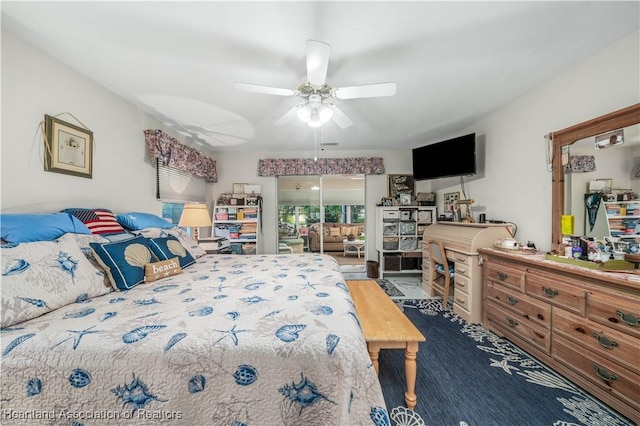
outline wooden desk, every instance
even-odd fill
[[[379,364],[378,359],[380,349],[405,349],[405,369],[406,383],[405,402],[408,408],[412,409],[416,406],[417,400],[415,393],[415,386],[417,369],[416,357],[419,347],[419,343],[427,340],[375,281],[347,281],[363,331],[365,339],[372,362],[377,373],[379,372]]]

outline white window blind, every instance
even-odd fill
[[[157,177],[156,198],[165,202],[206,202],[206,184],[204,178],[191,175],[174,168],[162,165],[160,161],[156,161]]]

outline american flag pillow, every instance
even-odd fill
[[[63,211],[71,214],[77,218],[86,225],[93,234],[97,234],[104,235],[124,233],[127,232],[125,230],[117,221],[114,214],[110,210],[104,209],[67,209]]]

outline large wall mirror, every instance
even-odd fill
[[[550,137],[553,145],[552,196],[552,249],[559,249],[562,241],[561,218],[562,214],[573,214],[576,220],[574,230],[575,235],[589,235],[599,239],[609,234],[602,206],[589,217],[585,196],[589,193],[590,182],[604,182],[616,189],[628,189],[640,195],[640,179],[635,177],[636,168],[640,163],[640,103],[631,106],[573,126],[568,128],[551,133]],[[593,155],[596,170],[566,173],[563,163],[563,153],[566,162],[567,156],[585,156],[589,161]],[[624,134],[624,142],[595,150],[596,141],[594,137],[623,128]]]

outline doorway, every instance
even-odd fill
[[[366,257],[364,239],[364,232],[366,219],[364,202],[365,196],[365,175],[315,175],[311,176],[278,176],[278,245],[280,253],[314,252],[333,256],[343,272],[364,272]]]

